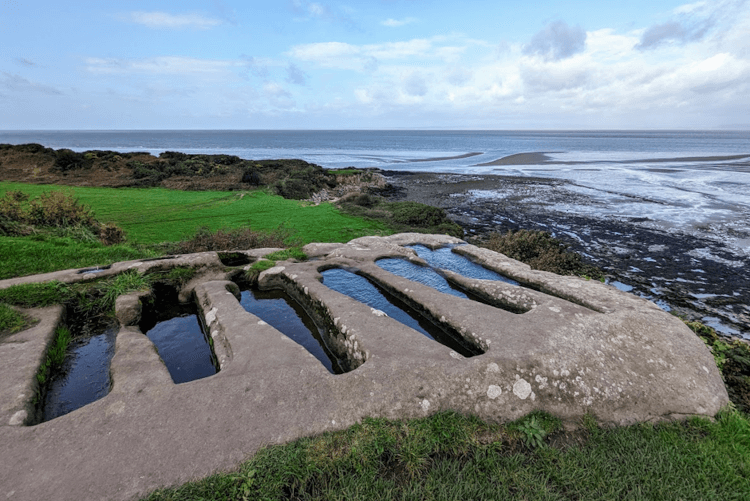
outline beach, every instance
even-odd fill
[[[649,299],[664,309],[691,320],[699,320],[715,328],[723,335],[750,338],[750,260],[740,249],[727,244],[732,239],[718,231],[711,235],[661,227],[646,217],[612,217],[607,213],[597,218],[597,206],[602,202],[577,190],[575,185],[566,180],[528,177],[428,173],[424,172],[382,171],[394,188],[390,197],[395,200],[417,201],[445,209],[453,220],[465,227],[468,239],[482,239],[492,232],[522,229],[547,231],[606,272],[609,283],[622,290]],[[590,210],[569,210],[573,207],[586,207]],[[628,203],[639,203],[634,199]]]

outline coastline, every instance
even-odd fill
[[[451,218],[466,230],[468,238],[482,239],[490,233],[521,229],[548,231],[585,257],[587,261],[603,269],[610,283],[620,289],[651,300],[664,309],[690,320],[698,320],[714,328],[722,335],[750,339],[750,259],[736,252],[719,238],[711,239],[677,230],[669,230],[653,226],[647,218],[594,217],[560,209],[572,203],[594,205],[598,202],[583,194],[566,189],[572,183],[557,179],[467,174],[447,174],[395,171],[380,171],[395,188],[389,198],[419,202],[445,209]]]

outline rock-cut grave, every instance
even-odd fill
[[[309,244],[304,248],[308,261],[281,261],[258,276],[259,289],[280,289],[300,305],[319,328],[321,341],[342,370],[334,373],[300,344],[242,307],[236,278],[244,268],[224,265],[216,252],[174,256],[166,259],[117,263],[105,270],[73,270],[0,281],[0,289],[19,283],[58,280],[67,283],[114,275],[133,269],[143,272],[189,266],[198,274],[179,291],[181,300],[195,303],[218,370],[215,375],[176,385],[153,342],[138,328],[144,295],[122,295],[115,304],[119,326],[109,370],[111,385],[107,396],[59,417],[32,425],[37,374],[57,326],[65,320],[62,306],[24,311],[40,321],[28,330],[0,339],[0,440],[4,459],[0,474],[0,497],[13,500],[62,499],[129,499],[222,470],[235,468],[261,447],[351,426],[366,417],[416,418],[447,409],[495,422],[515,419],[535,410],[547,411],[572,426],[589,413],[601,423],[622,425],[697,415],[714,416],[729,399],[709,349],[681,321],[647,301],[599,282],[538,271],[503,255],[443,235],[401,234],[388,237],[362,237],[345,244]],[[451,341],[446,343],[385,311],[328,287],[335,273],[363,283]],[[507,280],[476,279],[429,263],[412,246],[417,245],[498,274]],[[386,262],[437,276],[450,290],[389,271]],[[271,248],[240,251],[249,264],[272,252]]]

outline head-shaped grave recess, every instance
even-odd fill
[[[153,293],[143,299],[143,311],[139,326],[142,332],[151,340],[175,383],[183,383],[211,376],[217,373],[218,365],[210,343],[202,328],[195,303],[179,304],[177,290],[170,286],[158,283],[153,285]]]
[[[117,299],[119,329],[111,365],[111,391],[101,399],[47,422],[25,427],[36,374],[62,313],[61,307],[33,312],[43,320],[28,330],[0,340],[0,445],[9,460],[0,473],[0,483],[18,499],[127,499],[141,497],[156,488],[235,467],[262,446],[347,427],[369,416],[406,419],[446,409],[492,421],[510,421],[536,410],[547,411],[573,426],[589,413],[603,423],[626,424],[695,415],[714,416],[729,399],[710,351],[688,327],[650,302],[598,282],[536,271],[503,255],[443,235],[401,234],[388,237],[362,237],[345,244],[308,244],[304,249],[309,261],[283,260],[258,275],[259,291],[242,293],[230,278],[238,275],[237,260],[222,263],[217,253],[207,252],[158,261],[118,263],[102,273],[109,276],[135,267],[145,273],[151,268],[191,267],[196,273],[179,297],[192,298],[204,331],[196,330],[210,363],[212,352],[220,372],[182,385],[166,371],[167,354],[146,336],[158,322],[152,318],[151,303],[128,295]],[[312,334],[299,336],[271,318],[287,316],[289,311],[269,315],[263,302],[280,300],[304,320]],[[86,275],[73,270],[37,279],[86,280]],[[251,262],[269,254],[270,250],[242,250]],[[85,481],[69,481],[71,471],[85,473]],[[168,318],[169,302],[152,309]],[[156,288],[153,305],[170,295]]]

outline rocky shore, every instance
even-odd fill
[[[523,229],[548,231],[606,272],[608,282],[623,290],[651,300],[664,309],[691,320],[698,320],[717,329],[720,334],[750,339],[750,259],[745,253],[728,245],[720,230],[709,235],[696,234],[677,228],[667,229],[659,228],[646,218],[623,218],[590,216],[571,210],[571,206],[596,206],[599,202],[573,190],[568,182],[554,179],[500,176],[422,173],[382,171],[393,188],[388,195],[391,199],[421,202],[445,209],[452,219],[465,228],[468,237],[480,240],[492,232]]]

